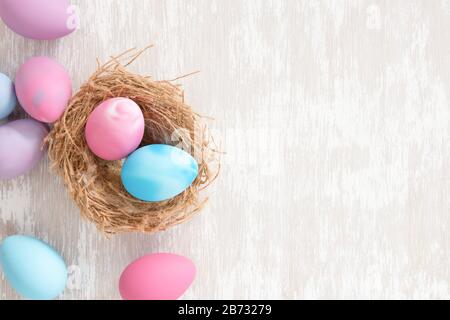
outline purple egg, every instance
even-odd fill
[[[69,0],[0,0],[0,16],[6,25],[15,32],[27,38],[39,40],[51,40],[63,37],[74,31],[77,26],[73,21],[78,21],[74,7],[70,5]]]
[[[0,179],[11,179],[22,175],[34,168],[43,157],[45,152],[45,148],[43,148],[43,141],[48,133],[47,127],[41,123],[31,119],[24,119],[11,122],[0,126]]]

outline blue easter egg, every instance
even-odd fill
[[[0,73],[0,120],[8,117],[12,112],[16,106],[17,102],[14,85],[12,81],[8,77],[2,73]]]
[[[67,270],[65,262],[55,249],[40,240],[26,236],[15,235],[9,237],[4,240],[0,248],[0,262],[2,266],[5,277],[11,286],[24,298],[36,300],[48,300],[56,298],[65,288],[67,277]]]
[[[198,175],[198,165],[195,159],[191,155],[180,149],[172,146],[159,144],[157,145],[148,145],[137,150],[128,157],[123,166],[121,176],[124,187],[134,197],[147,202],[157,202],[167,200],[178,195],[187,189],[194,181]]]

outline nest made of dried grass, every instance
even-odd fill
[[[156,81],[148,77],[130,72],[127,68],[144,50],[137,52],[132,49],[102,65],[98,64],[98,69],[70,100],[68,107],[61,119],[56,123],[47,138],[51,165],[62,178],[69,193],[80,209],[82,216],[95,223],[100,230],[106,233],[135,232],[154,232],[161,231],[188,220],[202,208],[208,198],[200,195],[200,191],[207,187],[217,176],[219,168],[218,155],[202,117],[197,114],[184,101],[182,88],[171,81]],[[156,203],[143,202],[129,195],[122,185],[120,175],[123,161],[105,161],[95,156],[88,148],[84,132],[88,117],[95,107],[105,100],[113,97],[126,97],[132,99],[140,106],[145,118],[146,128],[142,145],[161,143],[180,146],[196,158],[199,165],[199,176],[187,190],[178,196],[167,201]]]

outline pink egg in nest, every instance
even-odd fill
[[[89,116],[85,130],[86,141],[91,151],[99,157],[105,160],[119,160],[126,157],[134,151],[135,151],[142,141],[144,135],[145,123],[143,113],[137,104],[133,101],[127,98],[113,98],[105,101],[95,108],[93,112]]]

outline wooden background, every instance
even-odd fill
[[[197,70],[202,73],[180,81],[185,87],[187,101],[201,113],[215,118],[212,127],[226,154],[221,177],[210,191],[211,200],[206,209],[192,221],[157,235],[129,234],[106,239],[88,222],[81,220],[77,209],[69,199],[59,179],[49,172],[47,159],[28,176],[0,183],[0,238],[16,233],[36,236],[47,240],[61,252],[70,266],[70,278],[62,299],[119,299],[117,278],[128,263],[144,254],[165,251],[186,255],[196,263],[199,272],[196,280],[184,299],[283,298],[450,298],[450,0],[325,1],[305,0],[148,0],[77,0],[82,20],[79,32],[58,41],[39,42],[22,39],[0,24],[0,71],[12,76],[26,58],[36,55],[49,55],[65,65],[73,77],[75,90],[95,70],[97,56],[102,61],[129,48],[155,44],[155,48],[136,62],[131,69],[161,79],[169,79]],[[0,282],[0,299],[18,298],[2,278]]]

